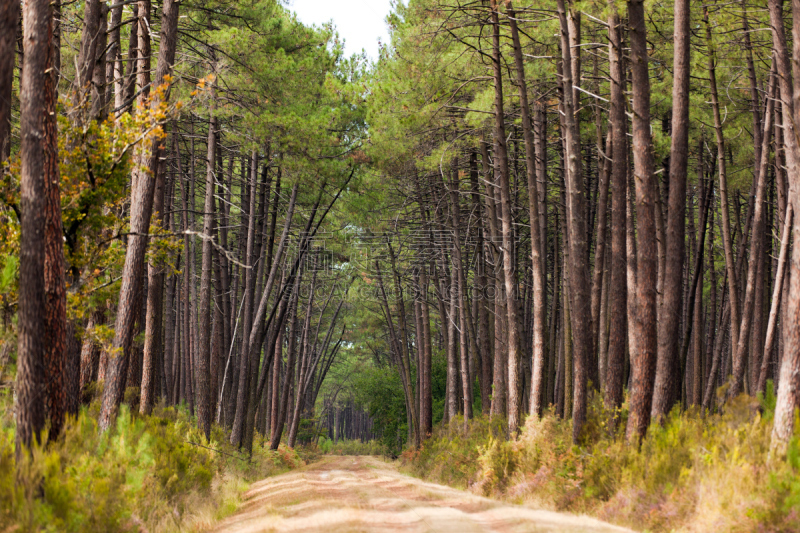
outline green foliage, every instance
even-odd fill
[[[482,419],[471,420],[466,434],[459,420],[441,428],[419,449],[404,452],[406,468],[415,475],[518,503],[528,503],[553,510],[592,514],[606,520],[646,531],[798,531],[800,518],[800,434],[791,439],[786,461],[768,457],[772,424],[769,406],[774,404],[774,394],[771,386],[760,404],[766,407],[763,417],[759,412],[759,404],[745,395],[728,402],[722,414],[703,417],[696,411],[673,411],[662,425],[653,424],[640,448],[627,443],[621,432],[610,432],[609,417],[598,397],[591,400],[587,428],[593,432],[582,447],[571,443],[571,423],[549,413],[540,420],[528,419],[519,436],[507,441],[501,423]]]
[[[367,407],[368,411],[374,422],[381,443],[389,450],[398,454],[406,440],[408,430],[403,390],[399,374],[393,367],[365,367],[359,375],[354,378],[356,382],[355,389],[358,393],[361,403]]]
[[[359,440],[343,440],[336,442],[323,436],[320,439],[318,446],[320,452],[327,455],[389,455],[388,447],[380,441],[374,440],[363,442]]]
[[[0,264],[2,264],[2,270],[0,270],[0,293],[4,293],[12,288],[13,283],[17,275],[19,260],[17,256],[9,255],[0,259]]]
[[[407,450],[402,456],[409,466],[412,473],[438,482],[462,488],[473,486],[478,482],[483,466],[514,465],[515,461],[502,458],[508,453],[501,444],[499,448],[492,443],[505,439],[507,428],[504,420],[500,417],[490,419],[482,417],[471,420],[465,433],[462,417],[456,417],[449,424],[437,427],[432,437],[424,442],[418,450]],[[482,462],[480,458],[486,456]]]
[[[231,512],[232,499],[220,490],[221,483],[214,484],[215,479],[227,478],[256,479],[297,466],[299,461],[293,452],[257,449],[249,460],[238,455],[227,442],[220,428],[215,427],[210,443],[185,411],[172,408],[158,409],[152,417],[133,416],[124,405],[114,428],[106,433],[100,432],[93,417],[85,409],[76,419],[70,419],[59,441],[45,447],[35,446],[31,457],[25,454],[19,464],[14,459],[14,428],[8,425],[0,430],[0,521],[0,528],[20,526],[29,531],[124,531],[178,529],[196,512],[195,505],[204,498],[216,502],[219,496],[227,496],[226,507]]]

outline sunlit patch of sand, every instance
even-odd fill
[[[264,480],[253,485],[246,495],[247,502],[238,513],[218,525],[215,531],[241,533],[271,532],[388,532],[392,531],[411,532],[455,531],[464,533],[489,531],[506,532],[621,532],[630,531],[592,519],[504,504],[445,486],[425,482],[398,473],[392,465],[371,457],[325,457],[320,461],[299,471]]]

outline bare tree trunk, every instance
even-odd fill
[[[628,191],[627,182],[628,153],[627,130],[627,119],[625,115],[625,78],[622,60],[623,56],[619,14],[612,4],[609,19],[609,47],[611,86],[610,102],[611,107],[610,118],[612,133],[612,174],[611,178],[612,196],[612,227],[611,250],[612,256],[611,277],[609,346],[605,387],[605,405],[607,409],[618,409],[622,404],[625,361],[625,351],[627,336],[627,294],[628,290],[626,248],[627,206]]]
[[[210,438],[212,415],[210,372],[211,344],[210,334],[211,330],[211,285],[213,250],[212,246],[215,178],[217,119],[214,115],[214,102],[212,98],[208,137],[204,211],[202,259],[199,304],[199,341],[197,373],[198,389],[198,425],[204,431],[206,438]]]
[[[739,308],[737,274],[734,261],[729,215],[729,206],[725,152],[725,148],[716,82],[716,59],[712,41],[711,28],[708,18],[708,10],[704,8],[704,20],[706,27],[706,39],[709,50],[709,75],[712,106],[714,117],[714,126],[717,144],[717,161],[720,185],[720,207],[722,218],[722,234],[728,281],[729,300],[731,308],[731,347],[739,346],[739,327],[741,323]]]
[[[270,449],[277,450],[279,446],[289,408],[289,394],[294,372],[295,360],[297,329],[297,313],[299,285],[299,277],[296,279],[289,305],[290,312],[289,315],[289,339],[287,353],[286,371],[281,390],[280,412],[279,412],[274,431],[271,438]]]
[[[49,118],[50,112],[55,110],[55,89],[48,71],[53,65],[53,21],[51,3],[45,0],[30,0],[25,3],[23,14],[25,53],[20,92],[21,162],[21,209],[20,266],[18,320],[18,348],[16,392],[16,453],[18,458],[38,441],[45,424],[48,373],[45,367],[46,343],[42,334],[46,326],[45,262],[47,185],[46,180],[54,178],[47,173],[58,163],[53,159],[55,146],[49,144],[56,140],[55,122]]]
[[[562,76],[565,147],[567,225],[569,249],[569,310],[572,322],[572,335],[574,367],[573,386],[573,442],[577,443],[586,419],[587,387],[589,360],[593,355],[589,281],[588,266],[585,260],[587,256],[587,238],[585,214],[584,184],[580,162],[580,140],[573,99],[573,78],[569,67],[572,63],[569,31],[567,21],[567,11],[564,0],[558,0],[558,9],[561,31],[561,41],[563,72]]]
[[[684,270],[685,240],[686,178],[688,170],[689,99],[690,61],[690,0],[674,0],[674,73],[670,155],[669,160],[669,193],[666,238],[666,261],[663,301],[658,328],[658,353],[652,412],[654,418],[659,419],[668,413],[676,399],[680,378],[678,354],[679,328],[683,294],[682,283]]]
[[[653,172],[653,159],[650,129],[650,89],[646,35],[644,0],[628,0],[630,36],[633,106],[633,144],[634,174],[636,182],[636,213],[638,226],[636,292],[637,305],[634,323],[630,324],[636,341],[636,351],[631,351],[632,377],[631,406],[627,429],[627,439],[640,441],[644,436],[650,421],[656,368],[657,347],[656,324],[656,286],[657,280],[655,220],[656,182]]]
[[[248,406],[248,400],[250,372],[249,363],[249,340],[252,327],[253,305],[255,286],[255,262],[254,247],[257,199],[258,154],[254,150],[251,156],[249,212],[247,231],[246,260],[248,267],[245,272],[245,283],[242,348],[240,354],[238,390],[236,396],[236,409],[230,441],[235,447],[240,447],[242,443],[245,429],[244,424]]]
[[[155,191],[156,179],[141,179],[132,193],[131,210],[131,234],[128,238],[128,244],[122,276],[122,280],[113,347],[113,353],[109,355],[109,373],[107,377],[99,420],[99,425],[103,430],[108,429],[115,419],[124,394],[124,383],[128,362],[127,358],[133,335],[134,321],[136,311],[133,307],[135,296],[140,287]],[[162,12],[162,25],[161,40],[156,72],[156,79],[161,80],[172,72],[174,61],[177,38],[178,2],[171,0],[165,0]],[[139,163],[148,163],[148,168],[154,169],[160,155],[160,140],[155,140],[150,148],[150,160]],[[161,101],[153,101],[151,106],[159,106]],[[169,92],[163,97],[168,100]]]
[[[795,214],[792,222],[794,235],[791,261],[789,267],[788,296],[785,301],[786,311],[782,325],[784,345],[784,354],[780,369],[778,391],[771,445],[771,452],[778,457],[783,456],[794,431],[794,421],[795,411],[800,404],[800,322],[798,316],[800,309],[800,244],[800,217],[798,213],[800,209],[800,185],[797,173],[799,161],[797,130],[800,107],[800,84],[796,84],[792,88],[784,39],[781,44],[782,50],[776,45],[778,60],[778,76],[781,80],[781,92],[784,115],[784,140],[787,146],[786,155],[789,191],[787,209],[790,203]],[[793,51],[792,74],[795,79],[800,75],[800,66],[796,63],[800,54],[800,1],[794,0],[792,4],[793,18]],[[780,11],[780,3],[776,0],[769,1],[772,26],[780,23],[782,32],[783,17],[774,17],[774,3]],[[773,41],[778,40],[777,29],[773,27]]]
[[[545,355],[545,327],[546,303],[544,295],[544,270],[541,245],[542,240],[539,216],[539,196],[536,171],[536,148],[534,140],[522,52],[515,12],[510,1],[507,6],[512,38],[517,78],[517,83],[521,107],[523,136],[525,148],[531,239],[531,258],[533,289],[533,321],[532,358],[533,364],[531,380],[530,413],[541,417],[543,410],[542,400],[543,394]]]
[[[72,98],[74,105],[80,105],[92,91],[89,85],[93,78],[96,62],[98,46],[101,39],[100,30],[100,21],[102,9],[105,5],[98,0],[86,0],[84,7],[81,42],[77,63],[78,70],[76,75]]]
[[[773,351],[773,347],[777,330],[777,321],[783,290],[783,286],[785,275],[785,271],[792,225],[793,208],[790,202],[787,207],[787,212],[785,218],[777,267],[777,271],[768,321],[765,344],[756,392],[764,393],[766,389],[766,384],[768,376],[769,365]]]
[[[97,375],[100,352],[100,346],[93,337],[95,326],[102,325],[105,321],[105,314],[101,308],[93,312],[86,327],[81,350],[80,381],[80,390],[82,396],[90,383],[97,380]]]
[[[108,31],[108,18],[109,8],[106,3],[102,3],[100,7],[100,16],[98,30],[97,44],[95,48],[95,55],[92,65],[91,118],[103,123],[108,117],[107,83],[106,74],[106,54]]]
[[[147,266],[147,277],[148,275],[145,327],[145,336],[142,363],[142,384],[140,394],[140,414],[150,414],[155,400],[155,388],[157,377],[157,364],[159,357],[159,351],[163,353],[162,338],[162,324],[164,289],[164,267],[151,261]],[[162,157],[156,162],[155,175],[151,179],[157,180],[154,195],[153,211],[160,226],[164,229],[166,220],[164,216],[165,208],[164,204],[165,196],[165,162]]]
[[[505,303],[502,298],[502,292],[498,286],[500,278],[499,272],[501,265],[501,251],[497,249],[501,239],[497,225],[497,219],[494,180],[490,168],[487,142],[481,142],[482,158],[482,167],[485,180],[485,190],[487,202],[487,219],[489,223],[489,247],[491,251],[493,271],[491,275],[487,277],[487,294],[493,294],[493,311],[494,319],[491,343],[494,347],[493,370],[492,399],[490,412],[492,416],[505,416],[507,412],[506,405],[506,384],[504,367],[506,367],[506,351],[503,346],[502,337],[505,308]]]
[[[43,146],[44,164],[42,170],[44,175],[45,213],[45,243],[44,276],[46,302],[45,313],[45,362],[47,374],[48,410],[50,421],[49,440],[54,441],[59,435],[66,415],[67,401],[67,392],[65,378],[67,355],[67,333],[64,241],[64,236],[62,223],[56,106],[56,77],[48,74],[44,81],[44,137],[40,141]],[[51,65],[57,51],[52,48],[48,51],[48,61]]]
[[[423,352],[422,377],[421,382],[422,390],[420,394],[421,399],[420,408],[420,426],[421,438],[427,438],[432,432],[433,427],[432,412],[432,378],[431,374],[432,360],[432,355],[430,321],[429,310],[427,300],[427,291],[428,281],[426,272],[423,270],[420,277],[422,289],[422,298],[421,305],[423,332]]]
[[[300,417],[304,401],[304,383],[312,355],[309,340],[311,317],[313,313],[313,306],[316,287],[317,272],[315,271],[310,285],[308,304],[306,308],[306,314],[302,330],[301,355],[299,361],[299,365],[300,371],[298,375],[297,384],[294,392],[295,398],[287,439],[287,446],[291,448],[295,447],[297,434],[299,429]]]
[[[730,398],[736,396],[743,390],[751,325],[756,307],[761,313],[761,303],[755,301],[755,289],[759,254],[763,253],[764,216],[764,207],[766,191],[767,175],[769,164],[769,153],[774,113],[774,99],[776,95],[776,81],[773,73],[770,81],[761,150],[761,159],[758,172],[754,177],[757,182],[752,234],[750,249],[742,320],[739,330],[739,344],[735,345],[733,377],[729,391]]]
[[[494,150],[499,180],[500,204],[500,217],[502,228],[502,248],[508,336],[507,352],[508,374],[507,390],[508,394],[508,419],[509,433],[516,433],[520,420],[520,413],[519,342],[516,284],[514,268],[515,262],[513,255],[513,231],[511,209],[511,199],[503,104],[502,69],[500,51],[500,35],[499,6],[496,0],[491,1],[491,22],[493,26],[493,65],[495,98],[494,105]]]

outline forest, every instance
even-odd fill
[[[0,529],[31,531],[222,531],[259,480],[334,460],[327,455],[379,456],[407,474],[506,503],[594,517],[639,531],[797,531],[800,527],[800,215],[800,22],[800,3],[780,0],[539,0],[395,0],[386,21],[391,35],[373,60],[365,52],[348,56],[335,24],[304,25],[285,0],[0,0]]]

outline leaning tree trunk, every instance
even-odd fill
[[[777,330],[777,318],[783,292],[783,285],[785,277],[785,271],[792,225],[793,209],[792,204],[788,204],[783,228],[782,232],[781,243],[770,311],[768,321],[761,365],[756,392],[765,393],[770,361]]]
[[[800,404],[800,321],[798,317],[800,313],[800,235],[800,186],[797,173],[798,161],[798,144],[795,131],[800,109],[800,84],[796,84],[792,87],[785,55],[781,63],[779,51],[778,76],[782,83],[781,88],[784,116],[784,139],[787,145],[786,156],[788,170],[789,194],[788,201],[791,205],[795,215],[792,221],[794,233],[792,256],[790,264],[788,297],[786,301],[786,321],[782,325],[784,340],[784,354],[779,377],[779,386],[771,444],[771,450],[777,456],[783,456],[794,431],[794,412]],[[792,74],[796,79],[800,72],[796,59],[800,57],[800,2],[793,1],[793,52],[794,58]],[[770,0],[770,11],[773,27],[777,21],[773,20],[773,4],[779,3],[775,0]],[[788,97],[789,89],[792,89],[792,96]],[[781,44],[785,47],[785,40]]]
[[[130,350],[137,311],[134,307],[135,297],[140,288],[155,190],[156,179],[140,179],[132,191],[130,232],[123,271],[112,352],[108,354],[109,361],[101,410],[98,423],[103,430],[108,429],[115,419],[124,394],[124,387],[128,362],[127,357]],[[162,25],[161,40],[156,72],[156,80],[162,80],[171,74],[174,61],[177,38],[177,26],[179,2],[172,0],[165,0],[162,10]],[[161,139],[156,139],[150,147],[149,162],[143,158],[148,156],[143,154],[140,167],[142,172],[147,172],[141,167],[156,168],[156,162],[161,154]],[[154,108],[162,103],[157,98],[151,103]],[[168,91],[163,98],[168,99]]]
[[[769,164],[769,151],[773,122],[776,85],[774,70],[771,75],[766,112],[762,137],[761,158],[758,171],[754,178],[757,182],[752,234],[751,241],[743,307],[742,321],[739,330],[739,343],[733,347],[734,351],[733,366],[733,377],[729,391],[729,398],[738,395],[743,389],[747,359],[747,350],[749,346],[749,336],[755,312],[761,313],[762,302],[755,301],[755,294],[758,257],[763,251],[766,187]]]

